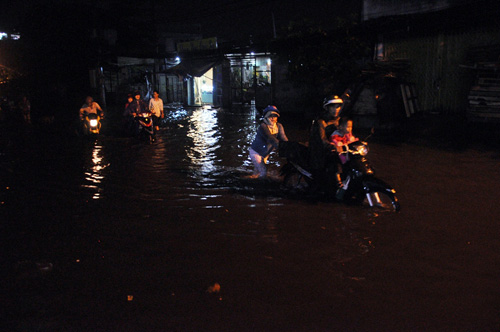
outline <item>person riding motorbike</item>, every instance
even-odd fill
[[[134,94],[134,98],[128,105],[125,110],[124,115],[124,116],[132,118],[132,119],[139,114],[144,113],[149,113],[148,105],[141,99],[141,94],[139,91],[135,91]],[[132,128],[132,132],[135,136],[138,132],[138,126],[136,122],[133,122]]]
[[[104,119],[104,113],[102,109],[98,103],[94,101],[92,97],[91,96],[87,96],[85,100],[85,102],[81,107],[79,113],[80,125],[80,129],[77,130],[84,133],[88,130],[84,127],[86,126],[85,121],[87,115],[90,114],[95,114],[101,118],[99,119],[98,120],[98,125],[100,130],[100,119]]]
[[[102,109],[98,103],[94,101],[92,97],[91,96],[87,96],[85,100],[85,104],[83,104],[81,108],[79,113],[80,115],[80,119],[83,120],[84,118],[85,113],[92,113],[97,114],[102,118],[104,117],[104,113]]]
[[[330,144],[329,138],[333,132],[337,129],[339,123],[340,113],[343,107],[343,100],[337,96],[332,96],[324,99],[323,106],[323,110],[313,122],[311,129],[309,143],[309,163],[311,167],[311,172],[313,176],[313,185],[312,187],[313,191],[332,185],[324,181],[328,172],[338,173],[341,168],[341,164],[337,153],[335,147]],[[337,186],[341,186],[342,182],[337,177]]]
[[[340,160],[342,165],[348,161],[348,155],[346,152],[349,144],[358,140],[352,133],[353,121],[346,117],[342,117],[339,121],[338,129],[330,136],[330,141],[332,145],[336,147],[338,154]],[[336,175],[336,177],[339,182],[339,187],[337,193],[337,198],[341,199],[346,189],[346,185],[342,182],[342,173],[343,169],[341,165],[339,165]]]

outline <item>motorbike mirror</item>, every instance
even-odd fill
[[[374,127],[372,127],[370,131],[370,134],[362,141],[366,142],[368,139],[369,138],[373,135],[375,131]]]

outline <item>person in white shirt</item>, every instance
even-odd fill
[[[155,128],[155,132],[159,130],[159,127],[160,119],[164,117],[164,115],[163,102],[161,98],[159,98],[159,92],[155,90],[153,93],[153,97],[149,102],[149,109],[153,115],[153,123]]]
[[[83,120],[85,112],[86,113],[94,113],[99,115],[103,118],[103,111],[99,104],[93,100],[93,98],[89,96],[87,96],[85,102],[80,109],[79,116],[80,114],[80,119]]]

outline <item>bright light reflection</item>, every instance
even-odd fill
[[[102,171],[107,168],[110,164],[104,164],[102,154],[102,146],[95,144],[92,151],[91,165],[85,169],[85,180],[92,184],[83,184],[81,187],[91,189],[95,191],[92,197],[92,199],[96,200],[101,198],[102,189],[99,185],[105,177]]]
[[[200,166],[202,173],[208,173],[213,172],[215,169],[214,161],[215,157],[214,152],[220,147],[219,142],[219,135],[217,121],[217,110],[209,109],[203,107],[195,110],[191,116],[190,126],[188,131],[187,136],[193,140],[193,147],[187,149],[187,155],[193,165]]]

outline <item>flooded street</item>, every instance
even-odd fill
[[[490,331],[500,330],[500,252],[498,186],[500,179],[498,151],[480,147],[454,151],[407,143],[385,143],[374,138],[368,157],[382,179],[396,188],[401,205],[400,213],[286,195],[277,181],[263,182],[243,178],[254,170],[247,152],[256,130],[255,110],[223,110],[200,108],[171,110],[154,145],[144,145],[131,138],[107,133],[91,140],[36,129],[16,140],[5,134],[0,159],[1,274],[2,278],[0,320],[5,331]],[[281,116],[289,139],[305,141],[307,124],[285,118]],[[273,154],[269,168],[275,176],[285,160]]]

